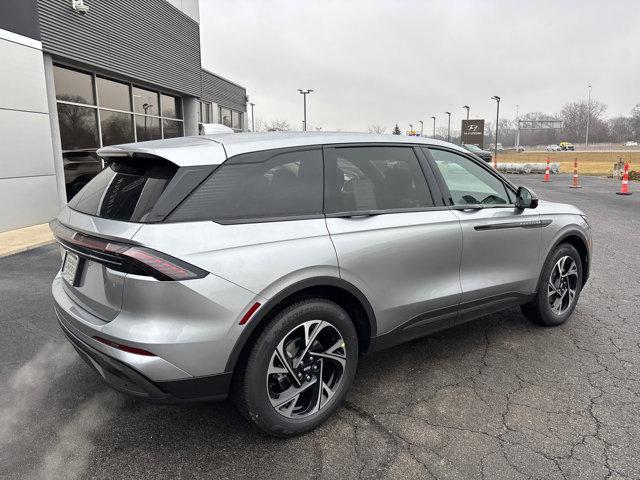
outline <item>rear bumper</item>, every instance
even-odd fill
[[[58,323],[62,332],[85,362],[92,368],[114,389],[134,397],[158,403],[180,403],[185,402],[222,400],[226,398],[229,390],[232,374],[225,373],[203,377],[197,377],[181,380],[154,382],[124,363],[97,350],[82,341],[67,328],[56,311],[58,318]]]

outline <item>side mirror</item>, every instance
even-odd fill
[[[516,203],[516,207],[522,210],[528,208],[535,209],[538,205],[538,197],[534,192],[523,186],[519,186],[517,192]]]

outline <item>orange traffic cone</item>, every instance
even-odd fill
[[[582,188],[579,184],[578,177],[578,166],[577,157],[574,161],[574,171],[572,184],[569,188]]]
[[[547,157],[546,164],[545,176],[544,177],[543,182],[550,182],[550,159],[551,158]]]
[[[621,191],[620,192],[616,192],[617,195],[630,195],[633,193],[628,191],[628,176],[629,164],[627,161],[624,166],[624,171],[622,181]]]

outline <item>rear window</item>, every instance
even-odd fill
[[[322,154],[320,149],[279,152],[275,151],[257,152],[233,157],[223,164],[178,207],[168,220],[176,222],[187,221],[213,220],[220,223],[249,221],[253,219],[311,216],[322,214],[323,191],[323,173]]]
[[[113,161],[86,185],[69,203],[69,207],[83,213],[109,219],[144,223],[160,197],[178,169],[177,165],[158,159],[133,158],[127,162],[121,161]]]

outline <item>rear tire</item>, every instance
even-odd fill
[[[243,416],[261,430],[271,435],[282,437],[289,437],[312,430],[332,415],[342,402],[355,376],[358,359],[358,339],[352,320],[340,306],[328,300],[320,298],[311,298],[296,302],[274,316],[254,343],[242,369],[234,382],[233,393],[236,407]]]
[[[582,286],[583,272],[582,260],[577,250],[570,244],[562,243],[548,256],[542,271],[537,293],[533,300],[521,307],[522,314],[533,322],[543,326],[557,326],[565,323],[572,314],[578,301]]]

